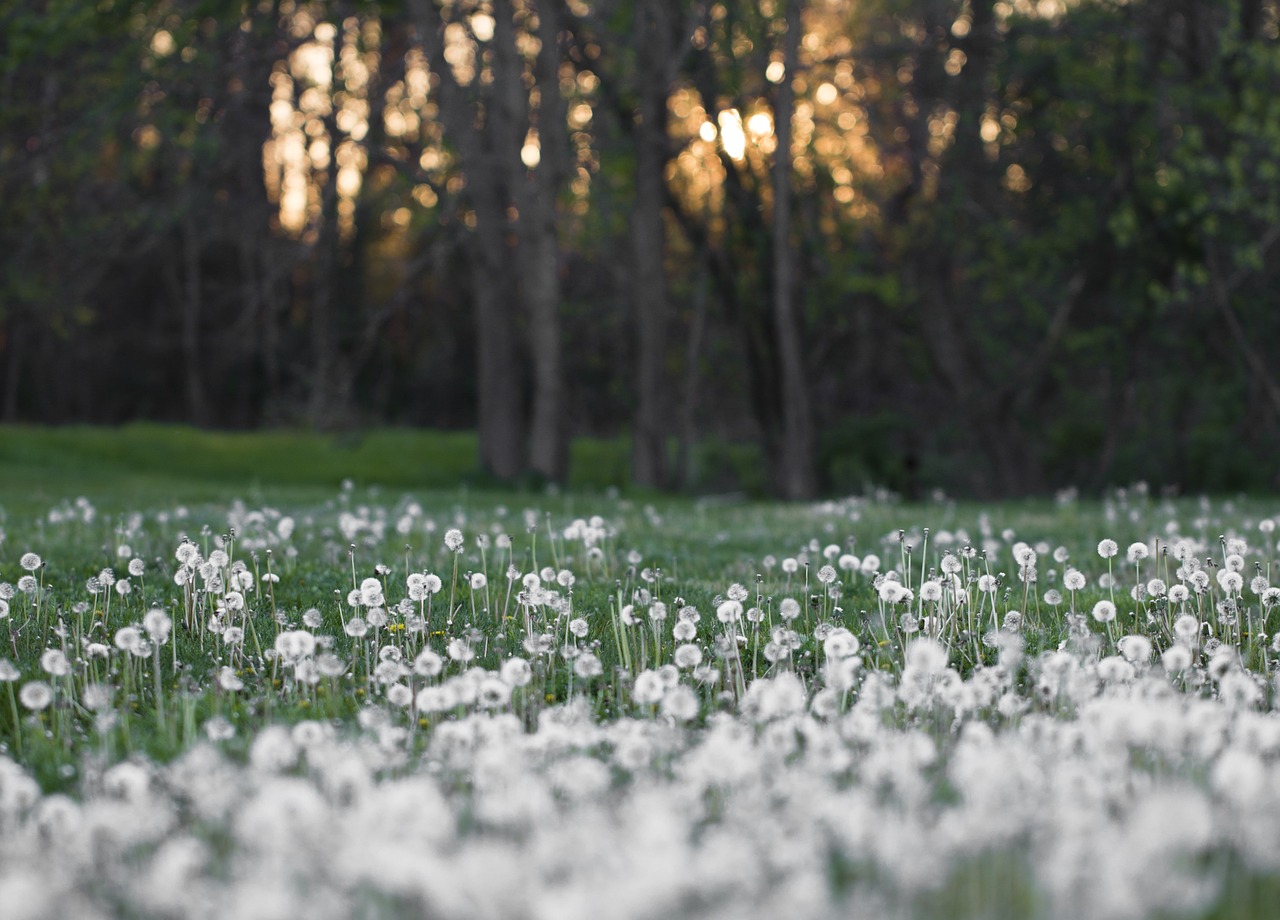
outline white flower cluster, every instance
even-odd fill
[[[680,728],[690,709],[655,677],[647,695],[668,715],[596,723],[578,703],[546,709],[532,732],[512,714],[476,714],[438,726],[423,757],[411,760],[384,711],[367,710],[362,736],[340,737],[327,722],[265,727],[252,739],[246,764],[202,744],[167,766],[129,760],[97,774],[88,763],[81,796],[48,795],[9,759],[0,758],[0,890],[8,917],[106,916],[120,898],[146,915],[345,917],[390,904],[410,914],[447,918],[594,918],[607,903],[609,916],[876,917],[912,913],[952,888],[989,905],[1000,905],[1008,872],[1031,888],[1044,916],[1106,918],[1195,915],[1216,900],[1224,878],[1206,854],[1230,851],[1250,872],[1280,871],[1280,719],[1254,710],[1256,695],[1232,693],[1217,701],[1184,696],[1156,671],[1116,683],[1092,662],[1053,652],[1033,665],[1075,709],[1074,719],[1043,712],[994,719],[975,717],[989,706],[1016,714],[1007,678],[982,671],[965,681],[946,668],[945,650],[923,638],[911,646],[900,682],[881,672],[867,675],[858,693],[833,708],[789,674],[752,683],[737,713],[712,715],[700,732]],[[953,732],[888,718],[902,704],[922,712],[969,712]],[[850,636],[834,633],[827,641],[830,662],[844,661],[858,649]],[[520,683],[527,672],[513,663],[502,682]]]

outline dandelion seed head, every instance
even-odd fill
[[[407,686],[401,683],[393,683],[387,688],[386,697],[389,704],[398,708],[405,708],[413,701],[414,695],[411,689]]]
[[[121,628],[115,633],[114,642],[117,648],[125,651],[132,652],[141,646],[143,639],[141,633],[136,627],[130,626],[126,626]]]
[[[23,685],[19,693],[19,699],[23,706],[32,711],[40,711],[48,707],[53,702],[53,691],[49,684],[42,681],[32,681]]]
[[[513,657],[504,662],[500,669],[500,678],[511,688],[527,686],[532,680],[532,668],[527,660],[519,657]]]
[[[315,660],[317,670],[322,677],[333,678],[342,676],[346,672],[347,666],[346,661],[331,653],[320,654]]]
[[[50,648],[45,650],[41,657],[40,663],[43,671],[53,677],[63,677],[68,675],[71,670],[70,664],[65,654],[59,649]]]
[[[829,660],[840,660],[855,654],[860,650],[860,642],[848,629],[841,627],[830,631],[823,641],[824,653]]]
[[[385,603],[383,595],[383,588],[381,583],[378,579],[370,577],[363,580],[359,588],[359,604],[368,607],[380,607]]]
[[[1153,649],[1151,641],[1146,636],[1139,634],[1130,634],[1120,638],[1117,642],[1117,647],[1125,659],[1133,663],[1144,663],[1150,660]]]
[[[278,633],[274,645],[275,650],[286,665],[293,664],[303,658],[313,655],[316,648],[315,636],[307,630],[289,630]]]
[[[1243,579],[1239,572],[1224,568],[1218,571],[1216,575],[1216,579],[1223,591],[1230,595],[1236,595],[1241,592],[1243,585]]]
[[[1256,682],[1253,675],[1242,669],[1231,669],[1219,679],[1218,697],[1228,708],[1237,711],[1255,708],[1262,701],[1262,691]]]
[[[690,687],[683,685],[678,685],[666,691],[661,701],[660,710],[663,715],[673,719],[678,722],[686,722],[694,718],[698,712],[698,698]]]
[[[259,731],[250,747],[249,758],[254,768],[265,773],[275,773],[287,770],[294,766],[297,761],[299,751],[288,730],[278,725],[269,725]]]
[[[1108,623],[1112,621],[1116,618],[1117,612],[1115,605],[1109,600],[1101,600],[1094,604],[1092,611],[1092,615],[1095,620],[1100,623]]]
[[[721,623],[730,624],[738,622],[741,618],[744,611],[742,603],[738,600],[728,599],[718,605],[716,611],[717,618]]]
[[[447,655],[453,661],[465,663],[475,659],[475,652],[468,642],[460,638],[456,637],[450,640],[446,648]]]
[[[690,643],[686,643],[676,647],[672,657],[678,668],[687,670],[698,666],[703,661],[703,653],[698,646]]]
[[[1195,616],[1189,613],[1184,613],[1175,619],[1173,626],[1174,633],[1179,642],[1188,645],[1195,643],[1201,630],[1200,622]]]
[[[124,761],[108,769],[102,776],[102,789],[107,796],[131,803],[141,803],[147,799],[151,791],[152,777],[147,767],[140,763],[132,761]]]
[[[766,660],[771,664],[790,658],[791,650],[785,645],[775,640],[766,644],[763,653]]]
[[[659,702],[664,694],[665,688],[661,676],[654,670],[646,669],[636,676],[632,692],[632,698],[639,705],[651,705]]]
[[[1098,677],[1106,684],[1118,684],[1127,683],[1133,680],[1135,676],[1135,671],[1133,665],[1122,657],[1114,655],[1101,659],[1097,665]]]
[[[194,544],[185,540],[175,549],[175,558],[183,567],[193,568],[200,562],[200,555],[198,547]]]
[[[498,709],[507,705],[511,700],[512,685],[497,677],[487,676],[480,681],[476,691],[476,702],[482,708],[488,710]]]
[[[807,695],[799,679],[792,673],[782,673],[771,679],[758,679],[749,686],[742,703],[743,713],[759,723],[801,714],[806,707]]]
[[[1238,666],[1238,654],[1233,647],[1220,645],[1211,650],[1206,642],[1206,655],[1210,658],[1206,669],[1209,676],[1214,682],[1220,682],[1224,677]]]
[[[1171,646],[1162,653],[1161,662],[1166,672],[1173,674],[1179,674],[1190,668],[1193,660],[1191,650],[1184,644],[1179,643]]]
[[[589,680],[601,676],[603,672],[603,666],[598,657],[592,653],[588,652],[580,655],[574,660],[573,667],[574,674],[580,679]]]
[[[172,621],[165,611],[159,608],[152,608],[143,616],[143,627],[153,642],[157,644],[164,644],[169,637],[172,626]]]
[[[1126,551],[1126,558],[1131,563],[1136,563],[1149,558],[1149,548],[1145,543],[1137,542],[1130,544]]]

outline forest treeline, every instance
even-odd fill
[[[936,485],[971,494],[1011,494],[1148,479],[1199,491],[1280,487],[1280,46],[1276,0],[419,0],[387,2],[272,0],[0,0],[0,419],[44,423],[179,420],[212,427],[417,425],[478,430],[482,467],[495,478],[564,478],[571,436],[629,434],[635,484],[671,488],[731,488],[715,445],[758,444],[773,492],[794,498],[882,484],[908,492]]]

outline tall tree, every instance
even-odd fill
[[[527,103],[522,85],[523,69],[516,48],[511,0],[499,0],[494,5],[491,47],[487,49],[487,63],[481,63],[478,51],[466,79],[460,79],[446,52],[446,28],[453,27],[454,42],[479,42],[468,20],[459,17],[446,21],[436,0],[413,0],[412,6],[429,65],[446,136],[460,163],[475,224],[468,248],[477,348],[478,433],[482,468],[500,478],[512,478],[526,468],[524,392],[515,282],[510,266],[517,263],[510,217],[517,200],[511,183],[512,161],[518,162],[525,137]],[[480,66],[489,68],[489,77],[481,79]]]
[[[579,12],[577,33],[578,57],[600,81],[604,107],[618,122],[624,147],[617,159],[627,165],[626,294],[634,340],[632,373],[631,480],[642,487],[659,488],[669,484],[668,441],[674,431],[670,405],[674,395],[669,384],[669,328],[672,318],[666,234],[667,171],[678,150],[672,139],[668,105],[692,50],[692,37],[708,14],[704,4],[695,0],[630,0],[598,3]],[[596,54],[582,53],[589,44]]]
[[[801,337],[801,318],[804,312],[797,309],[795,255],[792,239],[792,120],[794,109],[794,85],[797,75],[801,37],[801,0],[784,0],[783,58],[784,72],[774,91],[774,127],[776,139],[773,168],[772,277],[772,315],[776,335],[781,395],[781,431],[776,450],[776,482],[781,494],[790,499],[810,498],[817,493],[811,410],[804,352]]]
[[[680,1],[634,3],[632,14],[635,67],[627,96],[634,100],[629,126],[634,158],[634,194],[629,235],[631,258],[630,302],[637,335],[635,390],[636,405],[632,428],[632,479],[638,486],[663,487],[667,482],[667,440],[671,433],[666,367],[667,329],[670,312],[665,260],[666,250],[665,222],[663,214],[666,167],[671,157],[668,120],[668,102],[674,81],[688,49],[689,15]]]
[[[700,215],[672,195],[667,196],[688,239],[705,252],[719,296],[743,341],[751,402],[775,493],[794,498],[812,496],[817,490],[808,360],[804,345],[801,276],[796,270],[797,257],[792,123],[795,85],[800,67],[802,6],[788,3],[778,9],[721,8],[693,59],[693,81],[711,123],[720,125],[722,140],[717,153],[723,177],[723,212]],[[745,114],[762,111],[767,104],[773,144],[763,145],[764,133],[749,141],[746,131],[760,132]],[[782,42],[777,62],[784,70],[766,79],[773,41]]]
[[[516,160],[513,181],[519,190],[519,239],[523,295],[529,314],[529,342],[533,372],[533,400],[530,433],[530,465],[534,472],[553,481],[564,481],[568,471],[568,420],[562,349],[560,254],[557,204],[571,165],[565,100],[561,87],[561,68],[564,61],[562,32],[567,24],[561,0],[540,0],[528,13],[537,17],[536,34],[539,47],[533,66],[533,83],[537,90],[538,105],[531,118],[538,137],[538,158],[532,167]]]

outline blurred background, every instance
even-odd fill
[[[393,425],[476,431],[480,465],[496,480],[564,480],[573,437],[626,438],[633,484],[648,488],[737,489],[725,452],[751,448],[769,492],[788,497],[856,491],[873,482],[912,495],[937,487],[975,495],[1009,495],[1146,480],[1200,491],[1280,488],[1280,59],[1276,0],[723,0],[468,0],[371,3],[286,0],[0,0],[0,421],[43,424],[171,421],[218,429],[303,428],[352,432]]]

